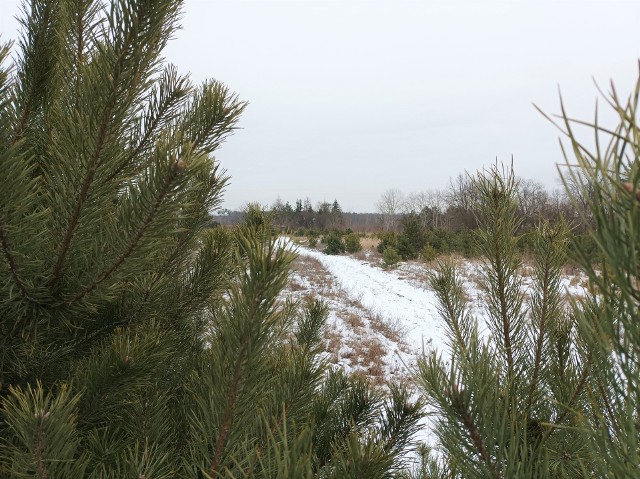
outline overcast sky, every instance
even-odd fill
[[[570,113],[585,119],[592,118],[596,93],[593,79],[606,88],[613,78],[620,93],[629,91],[637,77],[640,52],[640,1],[530,1],[520,0],[498,1],[400,1],[313,0],[267,1],[186,1],[181,30],[165,52],[167,59],[196,80],[218,78],[250,103],[236,132],[217,153],[217,158],[232,177],[223,206],[234,210],[253,200],[269,205],[279,196],[285,202],[308,197],[314,202],[337,199],[346,211],[373,211],[380,194],[391,187],[407,192],[446,187],[450,177],[513,157],[517,175],[538,180],[551,188],[558,186],[556,164],[562,162],[557,132],[532,106],[533,102],[549,113],[558,112],[558,85]],[[4,39],[15,37],[18,0],[0,0],[0,31]]]

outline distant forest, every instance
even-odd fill
[[[308,230],[317,234],[329,230],[349,230],[361,233],[371,233],[385,231],[401,232],[407,221],[418,221],[423,228],[457,231],[477,229],[477,221],[473,211],[478,195],[470,174],[459,174],[443,189],[406,194],[396,189],[390,189],[382,193],[375,206],[377,213],[344,212],[337,198],[332,202],[322,201],[313,206],[311,199],[296,199],[293,203],[276,199],[272,205],[262,207],[272,212],[274,225],[283,231]],[[572,199],[567,192],[578,192],[586,187],[582,178],[577,175],[569,178],[566,188],[549,189],[535,180],[519,178],[517,182],[518,206],[517,214],[521,222],[521,231],[527,231],[542,220],[556,221],[562,217],[571,227],[576,235],[590,230],[593,222],[591,214],[587,207],[588,199],[576,194]],[[213,224],[234,225],[241,223],[244,217],[244,211],[231,211],[223,208],[212,215]]]

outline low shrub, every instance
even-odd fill
[[[362,246],[360,242],[360,238],[358,234],[350,233],[345,236],[344,241],[345,248],[348,253],[354,253],[358,252],[362,250]]]
[[[387,268],[395,266],[401,259],[401,258],[396,249],[391,246],[389,246],[384,249],[383,256],[383,265]]]
[[[331,231],[323,237],[323,241],[326,245],[325,249],[322,251],[326,254],[333,255],[340,254],[345,252],[345,244],[342,240],[341,235],[336,231]]]
[[[380,253],[384,253],[384,252],[387,247],[391,247],[395,249],[397,248],[398,236],[395,232],[381,232],[377,235],[380,240],[376,250]]]
[[[433,246],[429,244],[426,244],[423,248],[420,255],[423,260],[428,262],[433,260],[437,257],[437,253]]]

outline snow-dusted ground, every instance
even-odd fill
[[[356,300],[373,314],[378,316],[386,323],[399,330],[407,347],[401,348],[414,357],[435,347],[440,350],[444,348],[444,337],[435,305],[436,301],[435,295],[427,289],[412,285],[397,271],[386,271],[365,261],[361,261],[347,256],[331,256],[299,246],[298,254],[317,259],[336,280],[341,289],[346,293],[349,299]]]
[[[330,311],[329,322],[330,333],[342,339],[335,362],[350,372],[359,370],[366,373],[368,364],[359,363],[357,343],[365,343],[367,338],[372,339],[379,343],[384,377],[400,372],[406,375],[421,355],[435,349],[446,357],[447,351],[442,321],[436,309],[436,297],[426,283],[426,265],[419,263],[402,263],[397,269],[385,270],[375,261],[360,260],[350,256],[329,255],[300,245],[295,245],[296,250],[303,264],[294,269],[292,280],[297,286],[298,295],[312,295],[320,297],[328,303]],[[458,267],[471,310],[483,332],[485,312],[482,299],[483,294],[475,283],[480,273],[480,262],[461,259]],[[561,280],[561,287],[571,295],[584,295],[584,279],[579,276],[567,276]],[[322,266],[322,271],[311,272],[313,264],[304,264],[306,258],[314,260]],[[523,282],[525,293],[531,286],[531,276],[525,275]],[[293,245],[289,239],[282,238],[283,243]],[[392,330],[397,334],[387,334]]]
[[[348,372],[362,373],[384,384],[391,380],[408,380],[420,356],[434,349],[446,358],[448,354],[442,322],[436,308],[436,297],[426,284],[426,265],[419,263],[403,263],[397,269],[385,270],[375,261],[360,260],[349,256],[333,256],[295,244],[299,258],[291,276],[289,287],[286,294],[299,297],[312,296],[322,298],[329,306],[328,332],[325,336],[331,361]],[[485,314],[481,292],[476,283],[480,269],[480,262],[460,260],[459,268],[470,307],[482,332]],[[584,277],[567,275],[560,284],[569,294],[584,295]],[[418,438],[437,448],[431,432],[430,422],[426,419]],[[522,284],[525,292],[531,287],[531,278],[526,274]],[[291,245],[290,239],[282,238],[282,243]]]

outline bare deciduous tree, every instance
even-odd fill
[[[441,227],[443,213],[446,207],[445,195],[443,191],[439,190],[427,190],[415,193],[410,193],[404,201],[403,210],[404,214],[411,213],[419,214],[424,227],[432,227],[436,228]]]
[[[401,213],[404,202],[404,195],[399,189],[387,189],[381,196],[379,200],[376,204],[376,208],[382,218],[383,229],[387,231],[391,231],[396,229],[398,222],[398,215]]]

